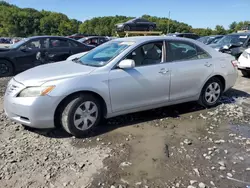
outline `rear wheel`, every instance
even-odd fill
[[[245,70],[241,70],[243,76],[246,77],[250,77],[250,72]]]
[[[207,81],[207,82],[203,88],[201,92],[200,99],[199,98],[199,103],[203,106],[207,108],[215,106],[220,98],[222,94],[223,90],[223,85],[220,80],[221,79],[215,78],[211,78],[211,79]]]
[[[5,60],[0,60],[0,77],[5,77],[14,75],[13,74],[13,70],[14,70],[12,65],[9,61]]]
[[[64,129],[69,133],[77,137],[81,137],[84,136],[94,129],[100,122],[102,115],[101,106],[99,100],[94,97],[88,94],[85,94],[81,95],[75,96],[67,101],[62,110],[61,117],[61,123]]]

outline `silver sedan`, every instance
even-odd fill
[[[38,128],[52,128],[58,126],[62,126],[67,132],[78,137],[86,134],[97,126],[103,118],[108,118],[120,115],[191,101],[197,101],[202,105],[206,107],[212,107],[217,103],[221,95],[235,84],[237,76],[236,61],[232,56],[218,52],[211,48],[201,43],[191,39],[171,37],[150,37],[132,37],[116,39],[101,45],[78,58],[71,60],[39,66],[28,70],[15,76],[8,84],[4,99],[4,108],[7,115],[12,120],[27,126]]]

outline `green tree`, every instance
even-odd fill
[[[223,35],[227,34],[227,33],[226,29],[222,26],[220,25],[216,25],[214,33],[218,35]]]
[[[230,33],[235,32],[236,32],[237,22],[233,21],[235,22],[232,22],[229,26],[229,31]]]

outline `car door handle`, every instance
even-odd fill
[[[204,65],[208,67],[211,67],[213,65],[210,63],[206,62]]]
[[[168,73],[170,71],[164,68],[162,68],[159,72],[159,73],[164,74]]]

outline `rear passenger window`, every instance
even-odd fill
[[[67,40],[59,39],[51,39],[51,44],[52,48],[58,48],[65,47],[69,47],[69,42],[68,44]]]
[[[167,60],[170,61],[181,61],[190,60],[205,59],[210,57],[206,52],[197,46],[195,44],[178,41],[173,41],[168,43],[167,52]]]

